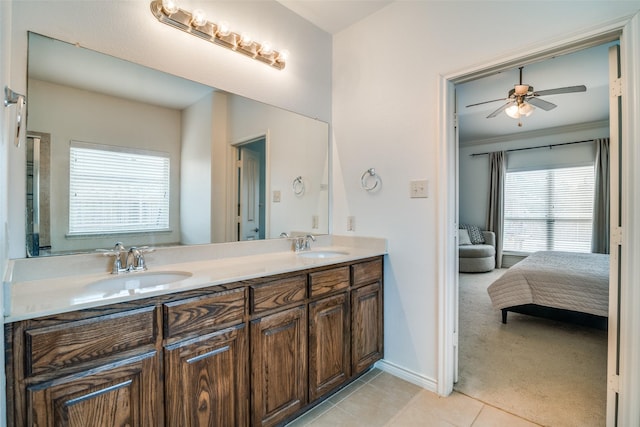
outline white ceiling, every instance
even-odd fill
[[[517,67],[480,79],[457,85],[456,90],[458,105],[460,143],[464,144],[546,129],[560,130],[564,127],[607,121],[609,116],[608,49],[612,42],[543,61],[525,65],[523,71],[523,83],[533,86],[536,91],[571,86],[586,85],[587,91],[539,97],[558,106],[548,112],[536,107],[532,115],[521,119],[522,127],[518,126],[519,120],[511,118],[503,112],[492,118],[485,118],[505,103],[503,100],[478,106],[465,107],[470,104],[507,97],[508,93],[519,81],[519,71]]]
[[[375,12],[393,2],[395,0],[276,0],[281,4],[304,18],[330,34],[334,34],[348,27],[354,23]]]
[[[569,86],[584,85],[588,88],[586,92],[540,97],[557,105],[553,110],[547,111],[537,108],[531,116],[521,120],[522,126],[518,127],[518,121],[509,117],[504,113],[490,119],[485,118],[502,105],[500,101],[475,107],[465,108],[469,104],[508,97],[508,93],[519,81],[519,69],[515,68],[456,86],[458,100],[460,141],[463,145],[475,141],[483,141],[545,129],[560,131],[570,126],[599,122],[608,120],[608,67],[607,52],[609,44],[531,64],[524,64],[523,83],[531,85],[537,90],[551,89]],[[331,34],[338,32],[393,2],[393,0],[276,0],[286,7]]]

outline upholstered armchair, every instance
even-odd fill
[[[475,241],[484,240],[483,243],[474,243],[469,239],[467,230],[459,229],[459,272],[471,273],[492,271],[495,267],[495,256],[496,252],[495,247],[496,242],[495,237],[495,233],[490,231],[481,231],[483,238]]]

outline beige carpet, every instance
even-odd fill
[[[501,323],[500,311],[492,308],[486,289],[490,284],[506,270],[497,270],[491,273],[475,274],[460,274],[459,382],[453,387],[458,391],[542,425],[558,427],[573,426],[588,427],[605,426],[606,388],[607,332],[603,331],[509,312],[507,325]]]

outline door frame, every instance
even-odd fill
[[[640,349],[640,310],[634,310],[633,301],[640,301],[640,267],[629,261],[640,257],[640,222],[634,223],[632,213],[640,211],[640,190],[640,172],[631,166],[640,165],[640,124],[632,118],[640,116],[640,54],[640,14],[636,14],[582,33],[578,36],[567,37],[533,47],[510,56],[498,58],[490,62],[439,77],[438,86],[438,198],[437,243],[438,263],[438,344],[437,393],[443,396],[452,393],[457,362],[457,299],[458,286],[456,266],[457,262],[457,221],[458,175],[455,104],[455,85],[485,76],[500,70],[514,67],[525,61],[545,58],[575,51],[620,38],[623,73],[626,77],[623,83],[623,91],[627,94],[622,101],[622,137],[623,223],[627,225],[622,230],[623,251],[621,258],[621,296],[620,300],[621,328],[619,345],[620,363],[618,418],[620,425],[632,425],[640,414],[640,410],[633,408],[635,402],[640,401],[640,386],[633,381],[640,373],[640,352],[634,350]],[[632,145],[630,141],[636,141],[636,146]]]
[[[264,139],[265,143],[265,163],[264,167],[265,181],[265,207],[264,211],[265,231],[265,239],[270,238],[270,216],[271,212],[270,205],[271,183],[270,162],[270,133],[268,129],[263,132],[240,138],[229,143],[227,151],[227,187],[226,242],[238,241],[238,235],[237,228],[239,219],[236,210],[239,202],[237,192],[239,183],[237,171],[238,154],[240,146],[245,145],[260,139]]]

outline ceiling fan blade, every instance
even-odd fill
[[[548,111],[557,107],[557,105],[542,99],[535,97],[529,97],[531,98],[527,98],[526,103],[527,102],[546,111]]]
[[[495,117],[503,111],[510,106],[514,104],[514,101],[510,101],[503,105],[499,108],[486,117],[488,118],[492,118]]]
[[[573,86],[537,91],[534,92],[534,96],[541,96],[561,94],[567,93],[582,92],[586,92],[586,86],[582,85]]]
[[[468,105],[465,107],[469,107],[481,105],[494,102],[500,101],[504,101],[507,99],[503,98],[499,98],[501,99],[496,99],[488,101],[485,101]]]

